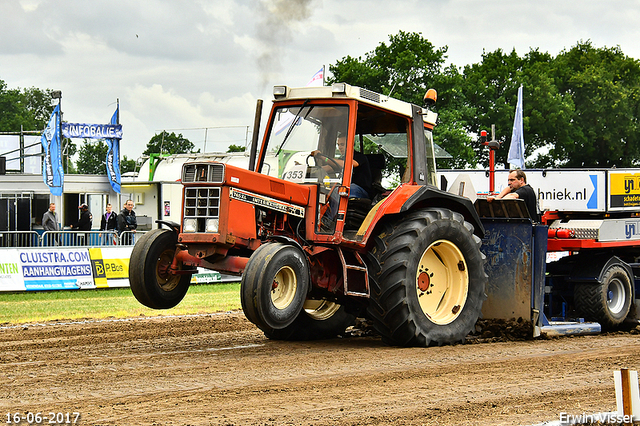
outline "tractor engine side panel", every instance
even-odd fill
[[[220,226],[219,230],[221,238],[228,242],[235,239],[248,240],[257,239],[256,219],[255,206],[249,203],[230,198],[229,195],[230,188],[223,186],[222,207],[220,217]],[[223,207],[227,203],[227,208]]]

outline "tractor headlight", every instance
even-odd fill
[[[287,93],[287,86],[274,86],[273,95],[275,99],[282,98],[286,97]]]
[[[335,95],[345,95],[346,93],[346,84],[344,83],[334,83],[332,86],[332,94]]]
[[[215,218],[216,219],[211,218],[206,220],[206,228],[205,232],[216,233],[218,232],[219,223],[219,219]]]
[[[197,228],[197,220],[192,218],[188,219],[184,219],[183,226],[183,232],[186,233],[195,233]]]

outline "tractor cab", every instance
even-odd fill
[[[437,115],[427,110],[406,108],[409,104],[362,89],[341,84],[330,87],[295,89],[277,85],[274,92],[276,98],[256,170],[261,173],[299,184],[310,186],[315,199],[313,216],[307,226],[307,230],[316,235],[316,239],[335,241],[336,233],[348,240],[363,240],[367,216],[377,204],[399,186],[407,184],[435,184],[435,160],[431,132]],[[411,139],[413,131],[418,135],[414,138],[421,146],[412,146]],[[416,163],[411,158],[421,158]]]

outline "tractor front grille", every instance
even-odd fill
[[[185,193],[184,202],[183,232],[217,232],[217,220],[219,219],[220,197],[221,188],[217,187],[211,187],[207,188],[201,187],[190,187],[184,189]],[[215,222],[215,228],[212,227]]]

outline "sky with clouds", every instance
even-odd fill
[[[497,0],[191,0],[91,0],[1,0],[0,5],[0,78],[11,88],[33,87],[63,91],[62,108],[66,122],[107,124],[119,99],[124,134],[120,151],[129,158],[138,158],[151,137],[165,129],[183,134],[203,151],[225,151],[230,144],[243,145],[250,136],[257,99],[263,99],[268,110],[273,85],[304,86],[317,70],[347,56],[360,57],[400,31],[419,32],[437,47],[448,46],[448,61],[460,67],[480,61],[483,50],[489,52],[500,48],[523,55],[533,47],[555,55],[581,41],[591,40],[595,47],[620,47],[626,55],[640,59],[640,0],[545,0],[529,1]]]

